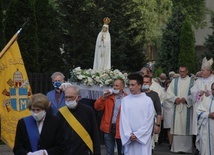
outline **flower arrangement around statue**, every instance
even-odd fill
[[[82,84],[88,86],[92,86],[97,85],[100,87],[109,86],[113,86],[113,84],[114,80],[118,78],[122,78],[125,82],[126,84],[127,82],[127,73],[123,73],[117,69],[113,70],[101,70],[85,69],[81,69],[81,67],[76,67],[70,72],[71,76],[71,82],[75,82],[79,84]]]

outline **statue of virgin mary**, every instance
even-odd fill
[[[95,51],[94,59],[93,70],[110,70],[111,68],[111,40],[110,36],[109,29],[110,18],[107,17],[103,19],[104,24],[102,28],[101,32],[99,32],[96,42]]]

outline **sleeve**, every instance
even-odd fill
[[[102,99],[102,97],[101,97],[97,99],[94,104],[94,108],[98,111],[104,110],[106,100]]]
[[[208,105],[210,103],[210,99],[209,101],[210,98],[207,98],[200,103],[202,104],[199,104],[198,109],[197,107],[196,111],[198,118],[198,122],[200,119],[203,120],[208,119],[209,112]]]
[[[115,95],[110,95],[105,99],[104,99],[101,97],[96,100],[94,104],[94,109],[98,110],[96,111],[101,111],[105,109],[106,105],[110,103],[111,102],[113,102],[113,96]]]
[[[189,108],[192,107],[193,104],[192,97],[191,95],[187,95],[189,96],[185,97],[186,102],[186,106]]]
[[[93,129],[92,128],[92,133],[91,137],[93,142],[93,145],[94,155],[101,155],[100,142],[100,136],[97,136],[100,134],[98,134],[99,132],[96,120],[95,114],[93,110],[91,108],[91,121]]]
[[[199,90],[198,86],[198,82],[196,82],[200,79],[198,79],[194,84],[192,88],[191,89],[191,97],[194,103],[197,101],[197,95],[200,90]]]
[[[129,144],[131,143],[130,138],[132,131],[129,125],[128,120],[126,117],[126,113],[125,109],[126,109],[125,105],[126,107],[125,103],[125,99],[123,98],[121,102],[121,111],[120,115],[119,128],[121,140],[123,145]]]
[[[175,97],[174,90],[174,78],[173,80],[170,84],[167,90],[167,100],[168,100],[173,103],[174,103],[177,97],[176,95]]]
[[[62,120],[60,120],[60,119],[56,117],[57,118],[49,121],[54,121],[54,124],[56,125],[52,125],[49,127],[53,127],[52,131],[54,131],[53,137],[53,141],[55,141],[51,143],[50,147],[46,148],[43,148],[47,151],[48,155],[56,155],[63,154],[65,149],[65,138],[63,132],[64,134],[63,129]],[[47,135],[46,137],[48,138]]]
[[[152,134],[154,122],[154,107],[151,99],[148,100],[151,100],[146,102],[148,102],[147,107],[147,117],[145,119],[145,123],[142,127],[137,130],[138,131],[133,132],[136,137],[137,137],[137,141],[142,144],[144,144],[144,145],[148,143],[148,140],[153,136],[151,136]]]
[[[154,107],[157,114],[157,115],[161,115],[162,112],[160,99],[157,93],[154,93],[154,100],[155,98],[154,102],[155,100],[154,106],[156,107]]]
[[[26,154],[31,151],[30,143],[29,142],[27,132],[24,121],[22,118],[21,120],[19,120],[17,125],[15,138],[15,142],[13,150],[13,153],[16,155],[21,155]]]

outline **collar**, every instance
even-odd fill
[[[57,93],[61,94],[62,90],[58,89],[55,89],[55,93]]]

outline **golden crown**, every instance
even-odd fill
[[[110,22],[111,21],[110,18],[106,17],[103,19],[104,24],[107,24],[107,26]]]

